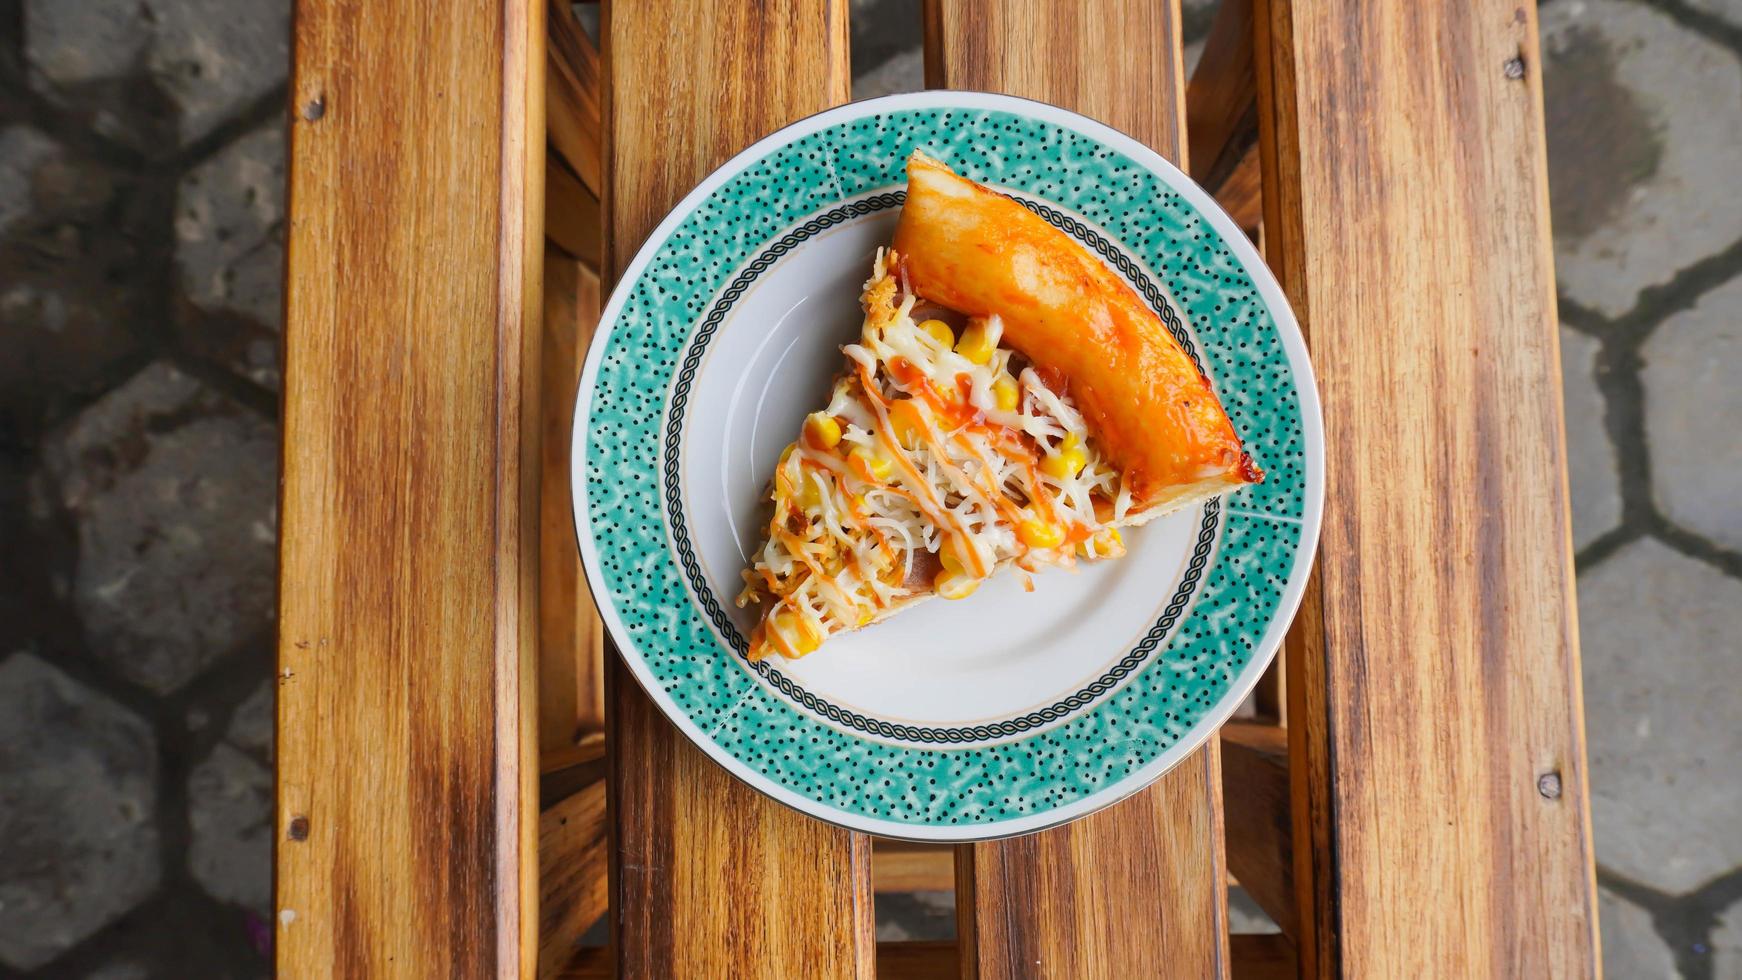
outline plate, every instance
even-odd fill
[[[990,94],[928,91],[851,104],[800,121],[756,143],[708,177],[661,222],[614,290],[588,353],[577,398],[573,460],[577,533],[590,588],[619,652],[643,687],[684,734],[729,771],[778,801],[835,824],[905,840],[962,841],[1026,833],[1082,816],[1139,790],[1191,753],[1243,700],[1277,649],[1301,597],[1316,545],[1322,499],[1322,434],[1316,393],[1302,338],[1280,290],[1251,245],[1206,193],[1153,151],[1102,124],[1046,104]],[[905,194],[904,159],[914,147],[1013,197],[1095,252],[1152,306],[1209,377],[1267,481],[1127,532],[1124,559],[1037,574],[1033,594],[1005,573],[965,600],[925,602],[799,660],[750,663],[743,653],[753,617],[731,603],[764,529],[768,475],[808,412],[824,402],[863,317],[856,302],[877,247],[889,241]]]

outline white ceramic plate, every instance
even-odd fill
[[[590,586],[618,648],[643,686],[680,729],[726,768],[773,797],[825,820],[886,836],[963,841],[1026,832],[1077,817],[1140,789],[1197,747],[1246,695],[1279,644],[1300,597],[1316,542],[1322,490],[1322,448],[1317,400],[1303,344],[1280,291],[1249,244],[1205,193],[1157,155],[1109,128],[1045,104],[979,93],[929,92],[853,104],[804,120],[757,143],[709,177],[662,222],[627,271],[605,310],[579,385],[574,449],[577,526]],[[1210,377],[1248,449],[1268,473],[1264,483],[1129,532],[1125,559],[1038,574],[1033,594],[1001,575],[964,601],[924,603],[797,661],[748,662],[742,654],[753,617],[730,602],[765,527],[767,477],[808,411],[823,403],[862,318],[856,301],[876,248],[889,241],[903,196],[902,161],[915,146],[1012,195],[1096,252],[1154,307]]]

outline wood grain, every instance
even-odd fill
[[[1227,975],[1225,867],[1221,847],[1218,754],[1213,748],[1191,756],[1156,786],[1118,805],[1060,828],[1006,841],[962,846],[958,851],[958,933],[964,954],[964,977],[1210,977]]]
[[[1223,789],[1228,870],[1267,914],[1289,935],[1296,934],[1298,919],[1294,879],[1287,733],[1276,725],[1234,721],[1224,726],[1221,732]]]
[[[538,859],[540,880],[538,977],[553,978],[575,958],[577,941],[607,909],[607,849],[605,784],[601,780],[540,813]]]
[[[889,840],[878,838],[873,841],[873,885],[876,893],[902,893],[920,891],[953,891],[956,882],[955,848],[946,844],[929,844]]]
[[[984,977],[1083,976],[1221,976],[1226,974],[1226,918],[1218,750],[1215,740],[1138,796],[1069,826],[1019,839],[965,846],[958,851],[958,914],[965,973]],[[935,87],[983,89],[1043,99],[1092,116],[1140,139],[1171,159],[1184,164],[1184,104],[1177,4],[1112,0],[1070,4],[1012,4],[931,0],[925,7],[927,85]]]
[[[1506,977],[1595,975],[1595,921],[1537,38],[1533,5],[1486,0],[1375,4],[1346,0],[1258,2],[1262,163],[1270,257],[1310,335],[1327,424],[1327,488],[1316,610],[1302,622],[1317,631],[1290,644],[1289,716],[1295,766],[1299,891],[1314,902],[1315,923],[1301,954],[1316,975]],[[1559,794],[1539,793],[1539,779],[1553,775]]]
[[[570,439],[575,394],[588,341],[597,322],[600,300],[598,276],[557,248],[546,248],[544,314],[540,362],[542,378],[540,407],[541,443],[539,661],[539,747],[542,757],[565,753],[586,735],[602,735],[604,725],[603,628],[582,577],[575,534],[570,487]]]
[[[279,617],[278,782],[275,959],[280,976],[532,976],[536,957],[535,643],[539,435],[537,420],[543,155],[543,6],[519,0],[482,4],[305,0],[296,15],[286,305]]]
[[[1178,162],[1184,159],[1183,73],[1177,3],[1148,0],[1102,0],[1002,3],[995,0],[927,0],[924,9],[926,83],[928,87],[992,91],[1051,102],[1110,124]]]
[[[566,0],[547,0],[548,26],[546,105],[549,144],[567,166],[596,197],[603,193],[601,153],[603,137],[601,106],[602,86],[599,55],[592,40],[585,34]]]
[[[874,953],[870,839],[825,825],[767,800],[711,763],[667,722],[616,657],[611,658],[609,702],[610,787],[613,812],[612,924],[622,977],[758,976],[872,977]],[[662,215],[699,180],[734,153],[782,124],[845,100],[848,86],[846,0],[730,0],[696,6],[671,0],[606,5],[606,266],[619,273]],[[672,31],[680,23],[687,43],[673,44]]]

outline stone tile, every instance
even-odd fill
[[[37,130],[21,124],[0,129],[0,233],[4,233],[19,219],[30,212],[34,197],[33,190],[37,170],[44,162],[59,154],[58,144]]]
[[[1578,592],[1592,808],[1597,861],[1625,876],[1672,894],[1681,894],[1742,863],[1742,834],[1737,833],[1736,815],[1742,811],[1742,727],[1727,723],[1742,704],[1742,671],[1737,670],[1736,637],[1742,630],[1742,584],[1650,538],[1632,543],[1580,577]]]
[[[1742,980],[1742,902],[1737,902],[1722,913],[1711,935],[1711,950],[1714,980]]]
[[[235,709],[226,733],[227,740],[239,749],[270,762],[273,756],[276,684],[272,678],[267,678]]]
[[[897,53],[871,70],[855,76],[852,82],[852,99],[862,100],[906,92],[920,91],[924,89],[924,70],[922,49],[915,47]]]
[[[1742,238],[1742,195],[1733,194],[1734,162],[1742,152],[1742,67],[1731,52],[1643,5],[1613,0],[1562,0],[1541,10],[1545,95],[1557,277],[1561,290],[1585,305],[1615,316],[1633,307],[1640,289],[1668,281],[1674,272]]]
[[[85,980],[150,980],[150,972],[145,966],[131,961],[121,960],[106,964],[86,975]]]
[[[1596,385],[1595,368],[1600,342],[1566,328],[1560,331],[1563,392],[1566,418],[1569,483],[1575,548],[1581,548],[1618,524],[1622,511],[1616,451],[1606,429],[1604,399]]]
[[[284,125],[276,120],[243,137],[187,174],[179,185],[176,209],[176,259],[186,294],[197,305],[208,310],[234,310],[248,315],[261,323],[277,329],[281,318],[285,168]]]
[[[183,143],[199,137],[284,81],[288,66],[290,5],[282,0],[27,0],[24,6],[25,48],[33,86],[56,98],[85,83],[116,80],[143,68],[174,109]],[[122,110],[130,90],[139,84],[108,85],[97,98],[112,115]]]
[[[887,942],[941,940],[955,938],[955,897],[952,891],[934,892],[886,893],[875,896],[876,940]]]
[[[1602,958],[1605,975],[1616,980],[1674,980],[1678,977],[1672,953],[1662,938],[1655,932],[1649,912],[1624,900],[1605,889],[1599,889],[1599,923]]]
[[[0,336],[5,339],[5,355],[0,357],[0,441],[35,445],[45,425],[119,381],[140,345],[136,335],[152,304],[153,280],[162,278],[152,269],[153,201],[148,183],[56,146],[31,130],[13,129],[1,136],[0,205],[6,227],[0,238]]]
[[[1669,519],[1728,548],[1742,550],[1742,425],[1742,385],[1736,384],[1735,369],[1742,361],[1742,276],[1704,295],[1694,307],[1666,320],[1646,343],[1642,351],[1647,440],[1651,451],[1654,496]]]
[[[1188,45],[1201,43],[1207,35],[1221,4],[1221,0],[1181,0],[1181,14],[1182,40]]]
[[[175,690],[272,623],[277,449],[274,426],[163,361],[149,366],[51,436],[44,454],[61,503],[78,524],[79,552],[72,597],[94,654],[121,674],[159,693]]]
[[[25,0],[24,11],[25,54],[33,73],[46,81],[63,86],[115,77],[127,72],[140,59],[152,36],[154,16],[148,4],[113,0],[105,2],[68,2],[64,0]]]
[[[918,51],[922,42],[923,18],[921,0],[851,0],[849,16],[851,69],[855,76],[863,75],[898,54]]]
[[[157,763],[154,735],[145,723],[111,700],[73,680],[32,654],[17,653],[0,663],[0,962],[20,971],[40,967],[136,905],[156,887],[159,875],[157,830],[153,825]]]
[[[1258,904],[1244,888],[1236,886],[1228,889],[1228,906],[1229,920],[1228,931],[1232,934],[1267,934],[1280,932],[1280,927]]]
[[[1700,11],[1711,14],[1735,26],[1742,27],[1742,0],[1685,0],[1688,6]]]
[[[195,879],[213,898],[243,906],[263,915],[269,913],[271,901],[271,850],[273,789],[271,772],[230,745],[219,743],[208,758],[193,770],[188,785],[189,814],[192,836],[189,851],[189,869]]]

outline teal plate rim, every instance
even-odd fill
[[[1316,386],[1301,334],[1280,288],[1250,243],[1204,191],[1155,152],[1108,126],[1044,103],[985,93],[932,90],[849,104],[798,121],[755,143],[712,173],[666,216],[635,256],[602,313],[578,385],[571,466],[577,534],[589,588],[626,665],[668,718],[712,759],[759,791],[818,819],[882,836],[939,842],[988,839],[1032,832],[1083,816],[1145,788],[1202,744],[1245,698],[1280,645],[1301,598],[1316,550],[1323,496],[1323,436]],[[1188,322],[1225,407],[1268,479],[1223,501],[1217,547],[1192,606],[1162,647],[1117,691],[1069,721],[995,744],[931,747],[890,743],[832,724],[754,677],[739,655],[723,645],[688,590],[672,550],[662,502],[665,407],[682,357],[705,313],[735,276],[781,235],[843,202],[904,186],[902,162],[914,146],[944,159],[964,175],[1042,202],[1092,225],[1159,277],[1175,311]]]

